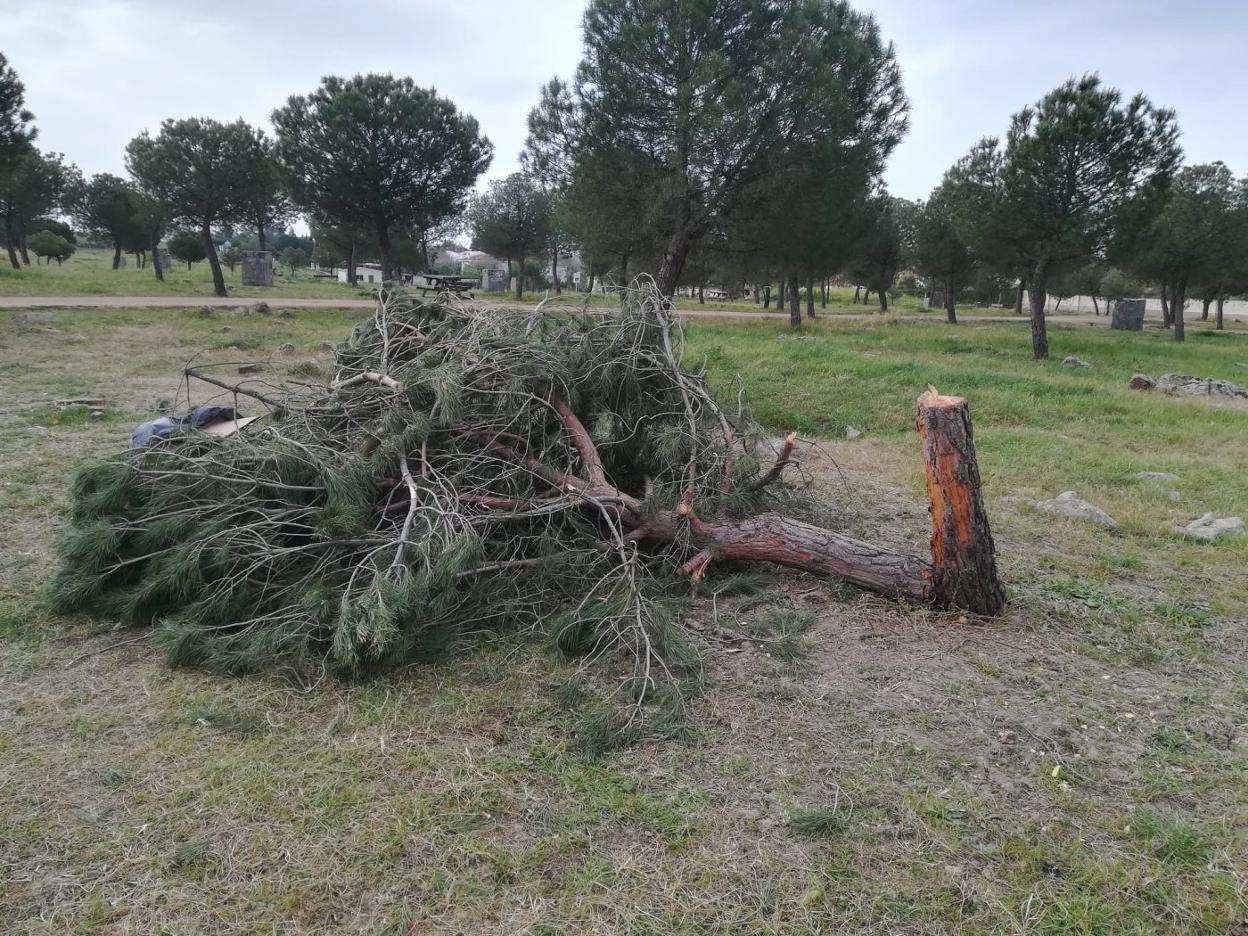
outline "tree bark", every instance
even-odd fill
[[[963,398],[942,396],[931,388],[918,399],[917,423],[924,450],[927,488],[933,528],[931,543],[933,569],[931,601],[941,607],[959,608],[986,615],[998,614],[1005,606],[1005,592],[999,580],[995,560],[995,548],[981,494],[981,484],[968,405]]]
[[[813,275],[808,275],[807,280],[806,309],[807,318],[815,319],[814,279]]]
[[[21,263],[16,251],[14,242],[15,238],[14,229],[11,216],[6,214],[4,230],[5,236],[5,244],[11,265],[15,269],[21,269]]]
[[[788,279],[786,290],[789,306],[791,328],[800,328],[802,324],[799,281],[797,274],[793,272]]]
[[[1045,313],[1047,271],[1043,262],[1037,265],[1028,283],[1028,291],[1030,303],[1031,327],[1033,354],[1035,360],[1048,359],[1049,351]]]
[[[377,227],[378,242],[381,255],[382,277],[382,283],[392,281],[394,274],[394,264],[392,254],[392,247],[387,224],[379,223]]]
[[[523,298],[525,267],[525,260],[524,251],[522,247],[520,254],[517,273],[515,297],[518,301]]]
[[[699,283],[697,296],[699,304],[704,304],[704,284]]]
[[[263,252],[267,250],[265,227],[263,223],[257,223],[257,237],[259,250]]]
[[[120,241],[115,239],[114,242],[114,255],[111,269],[116,270],[120,268],[122,253]]]
[[[670,299],[674,294],[685,266],[692,244],[689,232],[683,225],[678,224],[677,228],[673,233],[664,252],[656,280],[656,284],[661,294]]]
[[[346,266],[349,285],[353,286],[357,284],[356,261],[356,247],[353,239],[348,253]]]
[[[770,309],[772,296],[772,292],[771,285],[769,284],[764,287],[763,294],[763,309]]]
[[[220,297],[227,297],[227,292],[219,258],[211,237],[211,229],[207,223],[201,226],[201,237],[209,263],[214,287],[215,294]]]
[[[150,239],[150,247],[152,258],[152,264],[156,281],[164,282],[164,275],[161,263],[159,248],[159,239],[158,232],[154,230],[151,234]]]
[[[1090,297],[1094,306],[1094,313],[1098,318],[1100,314],[1099,309],[1098,298],[1094,295]]]
[[[17,231],[17,238],[20,255],[23,263],[28,266],[31,265],[26,234],[24,227],[19,220]]]
[[[687,510],[666,515],[643,516],[636,528],[646,531],[645,539],[670,543],[681,533],[681,516],[689,519],[689,537],[692,544],[723,560],[765,562],[838,578],[885,597],[926,604],[933,602],[933,566],[922,558],[902,554],[779,514],[767,513],[745,518],[702,521]]]
[[[855,284],[855,288],[853,300],[853,304],[858,304],[860,297],[861,287]]]
[[[1225,290],[1219,290],[1216,300],[1216,312],[1215,329],[1220,331],[1224,329],[1224,312]]]
[[[1209,317],[1210,308],[1214,300],[1214,294],[1206,293],[1202,298],[1202,308],[1201,321],[1208,321]]]
[[[556,247],[552,252],[552,272],[556,293],[561,295],[562,291],[562,285],[560,281],[558,267],[558,248]]]
[[[887,312],[889,308],[886,288],[879,288],[877,291],[878,304],[881,312]]]
[[[1160,287],[1160,297],[1163,319],[1163,327],[1168,328],[1172,327],[1172,310],[1167,283],[1163,281]]]
[[[1185,340],[1184,308],[1186,300],[1187,283],[1185,279],[1180,279],[1174,284],[1171,296],[1171,316],[1173,327],[1174,339],[1181,342]]]
[[[947,322],[951,324],[957,324],[956,305],[956,297],[954,293],[954,281],[952,275],[946,279],[945,290],[945,301],[947,317]]]

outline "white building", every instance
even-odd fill
[[[382,269],[379,264],[364,263],[356,265],[356,276],[358,284],[379,284],[383,283]],[[341,283],[348,283],[348,271],[345,266],[337,270],[337,280]]]

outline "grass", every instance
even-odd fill
[[[93,249],[81,249],[62,265],[37,265],[15,270],[6,264],[0,266],[0,296],[131,296],[136,297],[183,296],[214,296],[210,269],[206,261],[194,264],[188,272],[185,264],[175,262],[165,273],[164,283],[157,281],[150,267],[140,270],[134,264],[133,256],[127,256],[128,265],[125,269],[112,270],[112,251]],[[313,276],[308,270],[298,271],[292,276],[286,268],[280,268],[273,287],[254,287],[241,285],[241,264],[233,272],[223,265],[222,270],[230,296],[266,299],[300,298],[349,299],[368,298],[369,290]]]
[[[1204,512],[1248,515],[1248,411],[1125,390],[1131,372],[1180,371],[1247,382],[1248,337],[1193,338],[1180,347],[1159,334],[1054,328],[1053,351],[1090,360],[1087,370],[1031,361],[1024,327],[884,320],[819,322],[796,337],[777,321],[692,324],[688,347],[719,382],[744,374],[755,411],[778,433],[793,427],[825,441],[829,454],[807,453],[807,465],[848,531],[921,550],[928,532],[910,409],[927,383],[970,398],[989,508],[1012,604],[1002,621],[979,627],[774,570],[712,568],[689,615],[708,662],[684,729],[666,741],[627,744],[627,729],[604,718],[580,674],[551,650],[506,639],[364,684],[300,683],[277,676],[234,680],[166,667],[139,634],[50,617],[38,602],[76,461],[124,445],[131,427],[176,396],[180,367],[193,355],[306,373],[327,363],[319,342],[341,338],[366,311],[299,310],[290,318],[153,310],[60,311],[35,320],[0,310],[0,901],[0,931],[22,936],[126,932],[359,933],[821,933],[1227,934],[1247,921],[1248,679],[1242,664],[1248,542],[1186,543],[1169,527]],[[1115,534],[1035,512],[1032,501],[1074,488],[1121,521]],[[53,407],[54,399],[105,396],[103,419]],[[1174,486],[1137,479],[1138,470],[1174,471]],[[843,442],[847,423],[865,435]],[[297,353],[271,356],[286,341]]]

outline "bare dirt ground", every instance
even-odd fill
[[[988,503],[1012,606],[990,624],[903,606],[801,575],[717,570],[693,603],[689,623],[706,662],[684,731],[591,759],[577,750],[579,690],[612,674],[577,675],[574,667],[521,637],[488,638],[472,651],[359,686],[270,676],[230,679],[166,667],[141,634],[48,618],[37,603],[73,464],[88,454],[115,450],[221,318],[194,326],[130,319],[76,333],[68,320],[5,333],[0,341],[0,505],[0,932],[17,934],[380,933],[828,933],[1243,934],[1248,914],[1248,621],[1209,615],[1197,595],[1173,591],[1124,565],[1113,587],[1057,570],[1086,534],[1002,495]],[[929,530],[912,440],[871,439],[807,448],[803,465],[836,508],[841,528],[904,548],[923,550]],[[341,329],[340,322],[230,320],[229,342],[254,329],[269,347],[283,329],[305,348]],[[113,414],[96,423],[59,418],[39,403],[107,382]]]

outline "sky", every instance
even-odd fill
[[[427,0],[299,0],[215,0],[209,4],[169,0],[36,0],[7,9],[0,19],[0,48],[26,84],[27,105],[36,115],[42,149],[62,152],[85,171],[124,174],[124,146],[133,136],[169,117],[206,116],[228,121],[240,117],[268,129],[268,116],[292,94],[310,92],[324,75],[391,71],[435,88],[477,119],[496,150],[486,181],[514,172],[526,132],[526,117],[546,79],[571,75],[579,59],[582,0],[431,2]],[[1188,162],[1223,161],[1238,175],[1248,174],[1248,0],[1047,0],[860,0],[855,8],[875,14],[885,38],[894,42],[911,106],[911,130],[890,161],[885,178],[894,195],[923,199],[945,172],[982,135],[1004,135],[1011,114],[1071,76],[1094,70],[1129,95],[1141,90],[1156,104],[1177,110]]]

